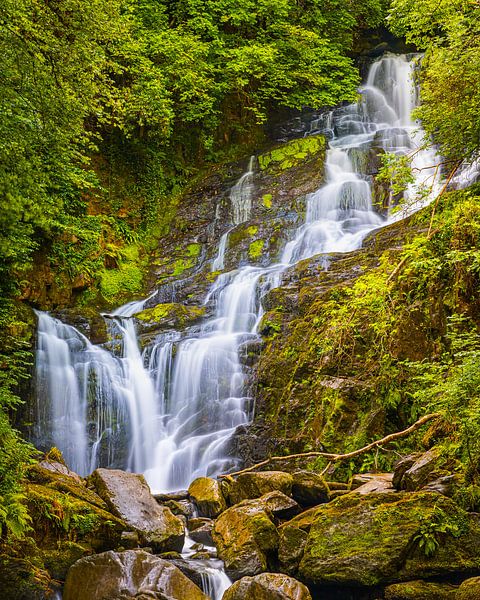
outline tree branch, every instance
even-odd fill
[[[311,451],[311,452],[271,457],[251,466],[236,472],[218,476],[221,478],[227,478],[237,476],[244,473],[255,471],[264,466],[274,461],[283,461],[298,458],[321,457],[326,458],[331,462],[336,462],[350,459],[367,452],[377,447],[382,446],[395,440],[409,435],[420,428],[426,423],[440,417],[440,413],[431,413],[422,417],[409,427],[402,431],[390,434],[359,449],[345,454],[337,454]]]

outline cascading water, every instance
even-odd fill
[[[112,341],[104,347],[94,346],[76,330],[44,314],[39,314],[39,346],[37,370],[41,393],[39,423],[46,438],[62,450],[71,466],[83,474],[99,465],[121,467],[143,472],[154,490],[168,491],[187,487],[196,476],[217,474],[236,466],[236,461],[229,456],[229,445],[236,427],[251,421],[252,401],[246,390],[246,378],[239,356],[241,345],[257,337],[257,328],[262,315],[261,297],[270,289],[280,283],[282,272],[298,261],[320,253],[345,252],[358,248],[369,231],[401,217],[387,214],[387,207],[373,208],[371,164],[379,152],[412,153],[415,181],[406,192],[407,205],[413,202],[423,186],[428,190],[420,202],[426,203],[437,193],[439,185],[434,151],[422,149],[423,133],[409,116],[418,98],[412,77],[415,59],[402,56],[386,56],[371,66],[359,103],[337,109],[319,119],[313,127],[323,129],[330,138],[327,154],[325,184],[307,199],[306,220],[286,246],[279,262],[264,268],[248,265],[218,276],[204,300],[214,314],[200,325],[182,332],[170,331],[162,334],[140,354],[133,315],[144,307],[144,303],[130,303],[107,317]],[[248,220],[252,206],[254,157],[247,171],[232,189],[230,196],[235,224]],[[223,268],[228,232],[222,239],[212,270]],[[406,210],[419,209],[418,203]]]

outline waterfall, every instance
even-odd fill
[[[217,276],[204,301],[212,310],[212,316],[199,325],[182,332],[172,330],[161,334],[141,352],[138,343],[134,315],[143,308],[144,302],[130,303],[107,316],[111,341],[103,347],[93,345],[75,329],[45,314],[39,314],[39,345],[37,361],[37,376],[39,391],[37,432],[42,427],[44,443],[54,443],[63,451],[70,466],[83,474],[99,465],[121,467],[143,472],[153,490],[168,491],[187,487],[196,476],[218,474],[238,466],[229,446],[237,426],[247,424],[252,418],[253,406],[239,354],[242,344],[258,338],[257,329],[263,313],[262,298],[269,290],[280,284],[283,271],[298,261],[320,253],[345,252],[359,248],[368,233],[415,210],[435,196],[439,187],[435,151],[422,149],[424,135],[419,125],[410,119],[418,96],[412,77],[416,58],[403,56],[385,56],[372,65],[358,103],[336,109],[317,119],[312,128],[324,130],[329,140],[326,159],[326,180],[320,189],[308,196],[305,222],[286,245],[278,262],[266,267],[247,265]],[[390,215],[372,205],[372,157],[384,151],[400,154],[414,153],[415,180],[406,192],[407,208],[402,212]],[[254,157],[247,170],[233,187],[230,195],[235,225],[249,219],[252,202]],[[223,269],[228,232],[222,237],[212,271]],[[422,188],[428,191],[416,202]]]

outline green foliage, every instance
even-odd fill
[[[446,536],[460,537],[465,532],[468,527],[466,520],[458,519],[453,518],[440,508],[435,506],[432,514],[427,517],[420,515],[420,526],[419,531],[413,540],[424,553],[427,558],[434,555],[436,551]]]
[[[398,35],[405,35],[407,40],[425,51],[421,74],[421,94],[422,104],[416,113],[429,133],[433,134],[441,146],[442,154],[451,159],[472,158],[480,149],[480,92],[478,84],[480,69],[480,16],[477,0],[453,0],[449,1],[427,0],[393,0],[389,19],[392,31]]]

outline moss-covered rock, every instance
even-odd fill
[[[323,477],[316,473],[311,471],[298,471],[293,473],[292,497],[299,503],[304,506],[314,506],[329,500],[329,489]]]
[[[28,559],[9,556],[0,552],[0,584],[1,596],[3,600],[46,600],[52,597],[56,587],[56,583],[48,572],[44,569],[33,563]]]
[[[278,547],[278,534],[270,515],[260,503],[255,501],[246,501],[228,509],[219,516],[215,523],[213,531],[213,538],[218,550],[219,557],[224,561],[227,574],[235,580],[248,575],[254,575],[267,571],[272,552]]]
[[[474,577],[466,580],[460,585],[454,597],[454,600],[478,600],[480,597],[480,577]]]
[[[347,495],[317,509],[309,531],[303,556],[299,566],[299,573],[304,580],[319,584],[356,585],[371,586],[392,581],[438,576],[447,576],[453,573],[469,572],[480,567],[480,531],[478,523],[470,518],[449,499],[434,493],[402,493],[396,494]]]
[[[442,583],[428,582],[419,580],[402,583],[392,584],[385,589],[384,594],[385,600],[455,600],[456,596],[456,586]]]
[[[159,326],[159,328],[172,328],[181,329],[191,324],[205,315],[205,307],[187,306],[182,304],[172,303],[162,303],[150,308],[148,308],[136,314],[135,318],[145,324]]]
[[[266,170],[273,172],[284,171],[293,168],[319,154],[325,151],[326,142],[324,136],[319,135],[315,136],[309,136],[292,140],[267,152],[258,156],[258,161],[259,167],[262,171]]]
[[[188,493],[193,500],[198,509],[201,516],[212,517],[216,517],[227,508],[226,502],[222,492],[221,487],[218,481],[207,477],[201,477],[193,481],[189,487]]]
[[[245,577],[233,584],[225,593],[222,600],[311,600],[311,596],[307,587],[301,583],[290,577],[279,573],[263,573],[253,577]]]

